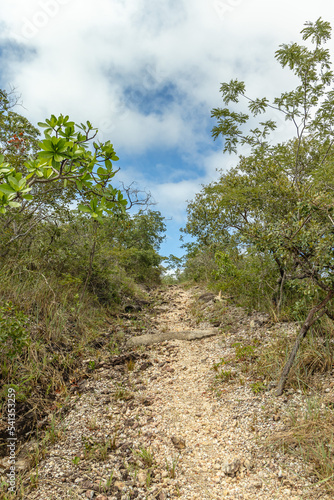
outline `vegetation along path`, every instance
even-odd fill
[[[189,290],[176,286],[154,291],[154,307],[150,314],[150,335],[162,335],[160,342],[144,346],[130,339],[125,353],[107,358],[97,366],[92,377],[80,384],[79,394],[73,395],[70,411],[55,431],[58,437],[40,462],[37,487],[28,494],[28,499],[92,498],[100,500],[111,499],[181,499],[198,500],[230,498],[235,499],[332,499],[318,486],[312,473],[298,456],[284,455],[278,447],[268,443],[268,438],[284,429],[289,411],[303,402],[301,391],[289,391],[282,397],[276,398],[274,385],[254,381],[246,366],[251,360],[243,343],[252,341],[255,347],[271,324],[268,316],[248,316],[239,309],[227,306],[219,296],[196,289]],[[241,370],[235,359],[246,360]],[[184,340],[184,332],[193,340]],[[148,344],[146,333],[141,339]],[[205,332],[210,336],[198,338]]]

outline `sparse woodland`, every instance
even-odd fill
[[[312,326],[321,331],[332,326],[334,287],[334,207],[333,203],[334,181],[334,136],[333,119],[334,113],[333,74],[328,50],[324,46],[331,36],[330,24],[319,19],[314,23],[306,23],[301,33],[308,47],[294,43],[281,45],[276,52],[276,58],[283,68],[288,67],[300,82],[294,90],[285,92],[271,102],[266,98],[254,98],[247,95],[244,83],[236,80],[220,85],[224,104],[229,107],[213,109],[212,116],[218,121],[213,130],[213,138],[224,137],[224,153],[237,153],[238,146],[246,148],[248,155],[241,155],[237,166],[222,174],[218,180],[204,188],[188,206],[188,221],[183,231],[195,237],[196,242],[188,245],[185,274],[206,279],[248,309],[265,309],[277,319],[293,319],[300,322],[300,332],[282,373],[277,392],[281,396],[289,372],[300,344]],[[296,135],[286,142],[275,142],[277,123],[269,116],[272,110],[280,113],[287,124],[293,123]],[[235,111],[241,99],[248,103],[248,113]],[[250,122],[251,130],[244,128]]]
[[[82,380],[90,380],[101,360],[129,354],[126,342],[130,334],[150,333],[157,300],[154,295],[156,287],[175,285],[211,291],[211,299],[216,298],[211,310],[192,307],[190,323],[208,321],[225,340],[230,332],[235,336],[229,359],[216,360],[212,367],[216,374],[213,389],[216,398],[220,399],[224,384],[247,383],[241,373],[248,373],[252,394],[263,396],[271,389],[278,399],[285,391],[298,391],[309,398],[306,405],[277,438],[281,450],[303,458],[325,490],[334,491],[334,443],[332,433],[334,399],[322,401],[322,389],[333,372],[334,312],[334,80],[327,43],[331,37],[330,24],[319,18],[315,23],[306,23],[301,33],[303,43],[282,44],[276,52],[277,63],[293,72],[298,83],[294,90],[285,91],[271,102],[267,98],[248,96],[244,83],[236,79],[220,85],[224,107],[212,109],[214,139],[223,139],[223,153],[240,155],[236,167],[220,173],[216,181],[204,187],[187,206],[187,222],[182,232],[192,236],[194,242],[184,245],[185,255],[182,260],[170,255],[168,262],[176,271],[175,277],[163,275],[167,259],[158,253],[166,231],[163,214],[153,208],[149,194],[130,187],[116,188],[118,158],[112,144],[96,142],[96,130],[90,122],[75,124],[66,116],[52,116],[36,128],[18,110],[15,93],[0,90],[0,343],[0,395],[2,417],[6,418],[6,397],[9,386],[16,390],[18,437],[21,444],[37,436],[40,443],[39,452],[30,457],[30,468],[37,470],[49,444],[54,444],[56,420],[63,416],[67,402]],[[290,139],[280,142],[276,139],[277,123],[272,116],[273,110],[288,127],[292,125],[295,133]],[[38,475],[28,473],[21,478],[19,499],[38,485]],[[247,324],[247,314],[251,319],[250,331],[255,332],[257,317],[262,314],[267,320],[258,322],[260,335],[240,333],[232,332],[234,323]],[[134,361],[143,354],[142,348],[134,348],[135,356],[126,359],[127,373],[134,370]],[[6,425],[1,423],[1,456],[6,454]],[[1,492],[3,500],[15,498]],[[272,326],[261,330],[263,322]],[[149,496],[151,478],[146,487]],[[141,449],[141,462],[146,457]]]

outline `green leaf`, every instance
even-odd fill
[[[111,171],[113,167],[112,164],[112,162],[108,159],[106,160],[105,161],[105,166],[107,167],[108,171]]]
[[[7,195],[12,194],[16,194],[16,190],[15,190],[8,184],[1,184],[0,187],[0,191]]]
[[[51,168],[45,169],[47,168],[44,168],[43,177],[47,179],[51,177],[53,174],[53,170]]]
[[[12,176],[8,176],[7,180],[12,188],[16,191],[20,190],[19,189],[19,187],[18,182],[16,178]]]
[[[2,174],[6,174],[12,172],[13,172],[14,169],[9,167],[3,166],[2,168],[0,165],[0,173]]]
[[[92,212],[91,208],[83,204],[79,204],[78,207],[79,210],[83,212],[91,213]]]
[[[100,167],[97,169],[97,173],[101,179],[102,178],[108,176],[108,171],[102,167]]]

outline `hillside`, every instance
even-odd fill
[[[88,377],[77,381],[67,402],[67,412],[53,423],[54,442],[39,450],[39,466],[30,470],[30,478],[35,476],[35,486],[23,498],[45,500],[50,498],[153,499],[181,498],[186,499],[329,499],[333,497],[323,489],[329,482],[318,484],[317,468],[310,462],[306,464],[299,449],[295,455],[283,453],[282,443],[293,452],[293,424],[305,411],[311,419],[311,401],[315,402],[319,395],[330,414],[334,382],[332,376],[318,376],[316,390],[301,390],[294,387],[293,380],[283,397],[277,398],[274,393],[275,384],[270,378],[259,374],[261,354],[270,346],[268,337],[294,337],[295,324],[274,324],[267,315],[254,314],[249,316],[220,297],[196,287],[191,289],[177,286],[152,290],[146,303],[139,308],[129,307],[123,315],[122,351],[116,355],[103,355]],[[169,335],[172,339],[148,345],[129,347],[135,338],[138,343],[142,335]],[[190,340],[177,340],[183,332],[197,332],[195,336],[207,333],[208,337]],[[34,440],[25,447],[31,456],[37,454],[38,442]],[[21,466],[28,466],[27,454],[22,451]],[[84,359],[83,364],[93,366],[94,359]],[[322,420],[318,407],[318,424]],[[314,449],[317,443],[314,433]]]

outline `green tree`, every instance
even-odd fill
[[[212,117],[217,118],[217,125],[213,129],[213,138],[224,137],[224,152],[236,153],[239,146],[247,146],[249,153],[241,157],[237,167],[222,175],[219,181],[205,188],[189,208],[190,216],[186,230],[190,233],[198,236],[203,242],[224,236],[240,248],[252,248],[261,253],[268,253],[276,264],[278,271],[278,306],[281,302],[283,290],[295,282],[303,283],[304,301],[309,308],[289,358],[283,370],[277,391],[278,395],[282,393],[289,372],[300,344],[312,324],[325,314],[333,318],[332,305],[334,294],[334,212],[333,196],[334,182],[334,131],[333,127],[334,107],[333,76],[329,53],[323,46],[330,38],[331,26],[319,18],[315,23],[307,22],[301,33],[304,41],[312,42],[307,46],[294,43],[281,45],[275,56],[282,67],[289,67],[300,82],[293,91],[284,92],[271,103],[267,98],[251,98],[246,95],[245,84],[236,80],[220,85],[224,104],[229,107],[212,109]],[[295,136],[286,142],[273,143],[270,139],[278,124],[269,116],[272,109],[280,112],[287,122],[295,126]],[[236,112],[235,105],[244,97],[248,102],[248,113]],[[205,204],[205,213],[209,225],[205,228],[200,212],[204,205],[196,207],[203,199]],[[249,131],[245,131],[245,125],[250,119],[254,125]],[[267,118],[256,123],[257,115],[267,114]]]
[[[97,143],[93,141],[97,131],[90,123],[76,125],[66,116],[61,115],[57,118],[53,115],[43,123],[38,124],[45,129],[44,139],[38,143],[37,158],[29,159],[19,166],[5,161],[4,155],[0,156],[0,213],[5,213],[10,208],[17,208],[27,201],[34,200],[34,186],[61,183],[65,188],[69,185],[74,188],[78,194],[85,202],[79,205],[80,210],[88,213],[94,218],[100,220],[104,213],[111,213],[116,205],[125,207],[127,203],[120,190],[114,188],[110,182],[118,170],[114,171],[112,161],[118,160],[112,144],[108,141],[104,143]],[[93,147],[93,151],[88,150],[89,146]]]
[[[135,204],[145,202],[132,195],[131,190],[125,189],[123,193],[112,186],[110,182],[118,171],[113,168],[112,162],[119,160],[110,141],[103,144],[94,142],[97,130],[88,122],[79,126],[70,121],[68,116],[52,117],[39,125],[45,129],[43,140],[39,140],[39,131],[24,117],[12,110],[17,102],[15,93],[0,92],[0,212],[3,216],[0,222],[2,236],[0,247],[0,254],[3,258],[11,251],[15,252],[18,241],[25,241],[31,231],[42,222],[61,221],[65,207],[71,203],[79,203],[79,209],[87,214],[95,220],[102,221],[103,216],[116,212],[123,213],[126,206],[130,207]]]
[[[164,222],[164,218],[159,211],[141,209],[136,213],[131,215],[128,213],[117,220],[111,220],[106,226],[106,233],[115,243],[113,252],[119,263],[125,270],[129,276],[140,282],[155,282],[159,281],[161,273],[160,265],[162,261],[162,257],[158,253],[161,244],[165,236],[166,227]]]
[[[35,127],[23,116],[13,111],[13,109],[18,103],[18,98],[13,90],[9,93],[0,89],[0,154],[4,155],[4,160],[12,165],[15,164],[16,168],[20,169],[24,162],[27,161],[30,155],[34,156],[38,150],[38,143],[40,134],[39,130]]]
[[[142,211],[131,216],[126,211],[136,206],[147,207],[150,202],[150,194],[128,187],[114,188],[110,182],[118,171],[112,164],[118,160],[113,147],[109,141],[102,144],[94,141],[97,130],[89,123],[77,125],[70,121],[68,116],[54,116],[39,125],[44,129],[44,140],[39,140],[39,131],[25,118],[12,110],[17,102],[15,95],[0,91],[0,143],[1,151],[0,164],[0,227],[1,234],[0,253],[4,267],[13,268],[13,261],[19,272],[46,272],[63,280],[62,274],[82,285],[79,295],[79,303],[87,290],[106,302],[113,299],[112,269],[121,269],[121,273],[139,270],[144,282],[150,271],[157,279],[160,274],[159,266],[161,258],[157,253],[165,227],[160,212]],[[81,215],[73,209],[73,204],[77,204]],[[109,257],[114,252],[120,252],[117,258]],[[129,255],[126,260],[125,249]],[[75,249],[71,242],[75,242]]]

